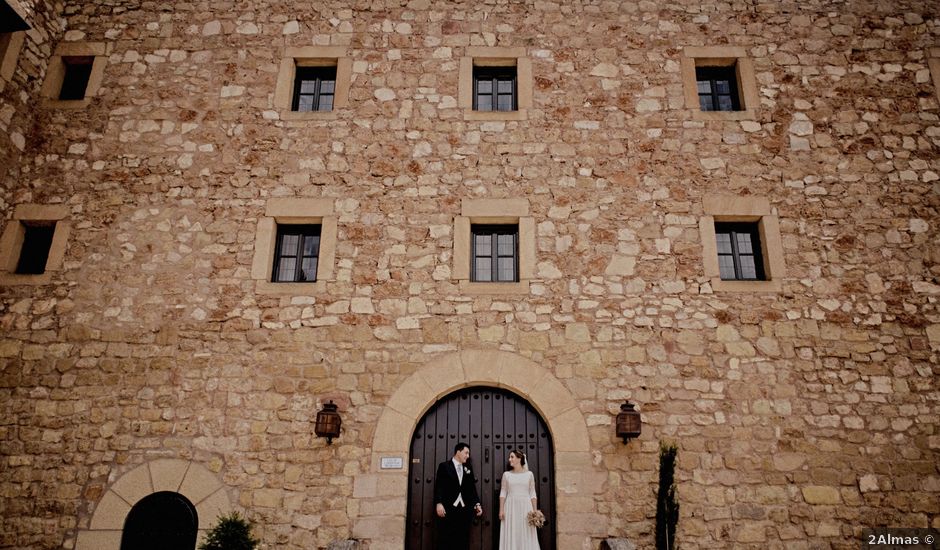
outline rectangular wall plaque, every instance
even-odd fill
[[[381,457],[381,469],[403,469],[403,461],[402,457]]]

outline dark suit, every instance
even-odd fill
[[[475,513],[474,508],[480,501],[477,493],[475,477],[468,463],[464,465],[465,470],[461,484],[453,460],[447,460],[439,465],[435,480],[435,509],[437,504],[443,504],[447,516],[438,519],[437,548],[441,550],[467,550],[469,546],[469,539],[472,520]],[[455,507],[454,502],[462,495],[464,507]]]

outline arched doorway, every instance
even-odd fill
[[[168,491],[162,491],[146,496],[134,505],[126,518],[121,539],[121,550],[194,550],[196,544],[198,521],[196,509],[188,499],[179,493]]]
[[[498,512],[499,483],[512,449],[523,449],[536,476],[539,507],[545,514],[549,522],[538,532],[541,550],[555,550],[555,530],[554,453],[551,435],[543,419],[526,400],[508,390],[486,387],[475,387],[457,391],[439,399],[418,423],[412,438],[410,452],[406,550],[434,550],[435,522],[433,487],[438,464],[452,457],[454,444],[462,440],[470,446],[472,466],[476,474],[479,492],[485,512],[482,518],[475,520],[471,535],[471,550],[493,550],[497,549],[499,529]]]

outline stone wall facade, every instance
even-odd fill
[[[236,508],[255,521],[266,548],[311,549],[353,537],[372,550],[402,549],[408,480],[376,464],[383,453],[407,453],[412,428],[438,398],[467,385],[498,385],[523,395],[546,418],[556,442],[558,548],[590,550],[611,536],[652,547],[659,442],[678,444],[679,543],[685,548],[856,549],[862,528],[878,525],[940,528],[940,154],[940,7],[927,1],[688,2],[536,1],[439,2],[415,0],[181,2],[20,0],[31,25],[13,75],[0,92],[0,199],[5,227],[16,223],[17,207],[66,206],[68,229],[61,266],[40,282],[10,275],[0,289],[0,548],[114,548],[130,501],[151,490],[176,487],[215,512]],[[256,277],[255,257],[276,208],[316,204],[318,217],[336,222],[330,276],[312,286],[280,288]],[[466,282],[463,219],[482,218],[478,206],[524,225],[524,280],[510,288]],[[328,48],[348,67],[348,98],[328,115],[298,117],[285,109],[277,88],[282,65],[303,48]],[[760,216],[773,253],[771,281],[743,287],[718,280],[708,230],[716,219]],[[532,97],[514,114],[481,116],[467,107],[460,82],[470,58],[508,51]],[[88,104],[68,109],[40,96],[52,55],[81,44],[101,44],[104,76]],[[738,58],[747,109],[730,116],[703,114],[689,100],[688,63],[728,55]],[[344,432],[331,446],[313,434],[313,416],[329,398],[340,405]],[[643,435],[626,446],[614,435],[614,415],[628,398],[643,412]]]

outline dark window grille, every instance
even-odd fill
[[[475,282],[518,282],[518,248],[518,225],[471,225],[472,242],[471,261],[471,280]]]
[[[473,69],[473,110],[480,111],[518,111],[517,100],[517,72],[515,66],[493,67],[475,67]]]
[[[296,67],[296,72],[292,105],[292,110],[301,112],[320,111],[331,111],[333,107],[336,83],[336,66],[323,66],[321,67]]]
[[[55,229],[55,222],[45,224],[24,224],[25,234],[15,272],[21,274],[40,274],[44,273],[50,250]]]
[[[278,225],[276,241],[276,247],[272,277],[272,282],[311,282],[316,281],[321,230],[321,225]]]
[[[741,111],[741,103],[737,83],[737,72],[735,64],[729,66],[718,66],[696,67],[697,92],[699,97],[701,111]]]
[[[720,275],[721,280],[766,280],[763,263],[758,223],[716,223],[715,225]]]
[[[94,60],[94,56],[71,56],[62,58],[65,70],[65,72],[59,96],[59,100],[79,100],[84,99],[86,92]]]

